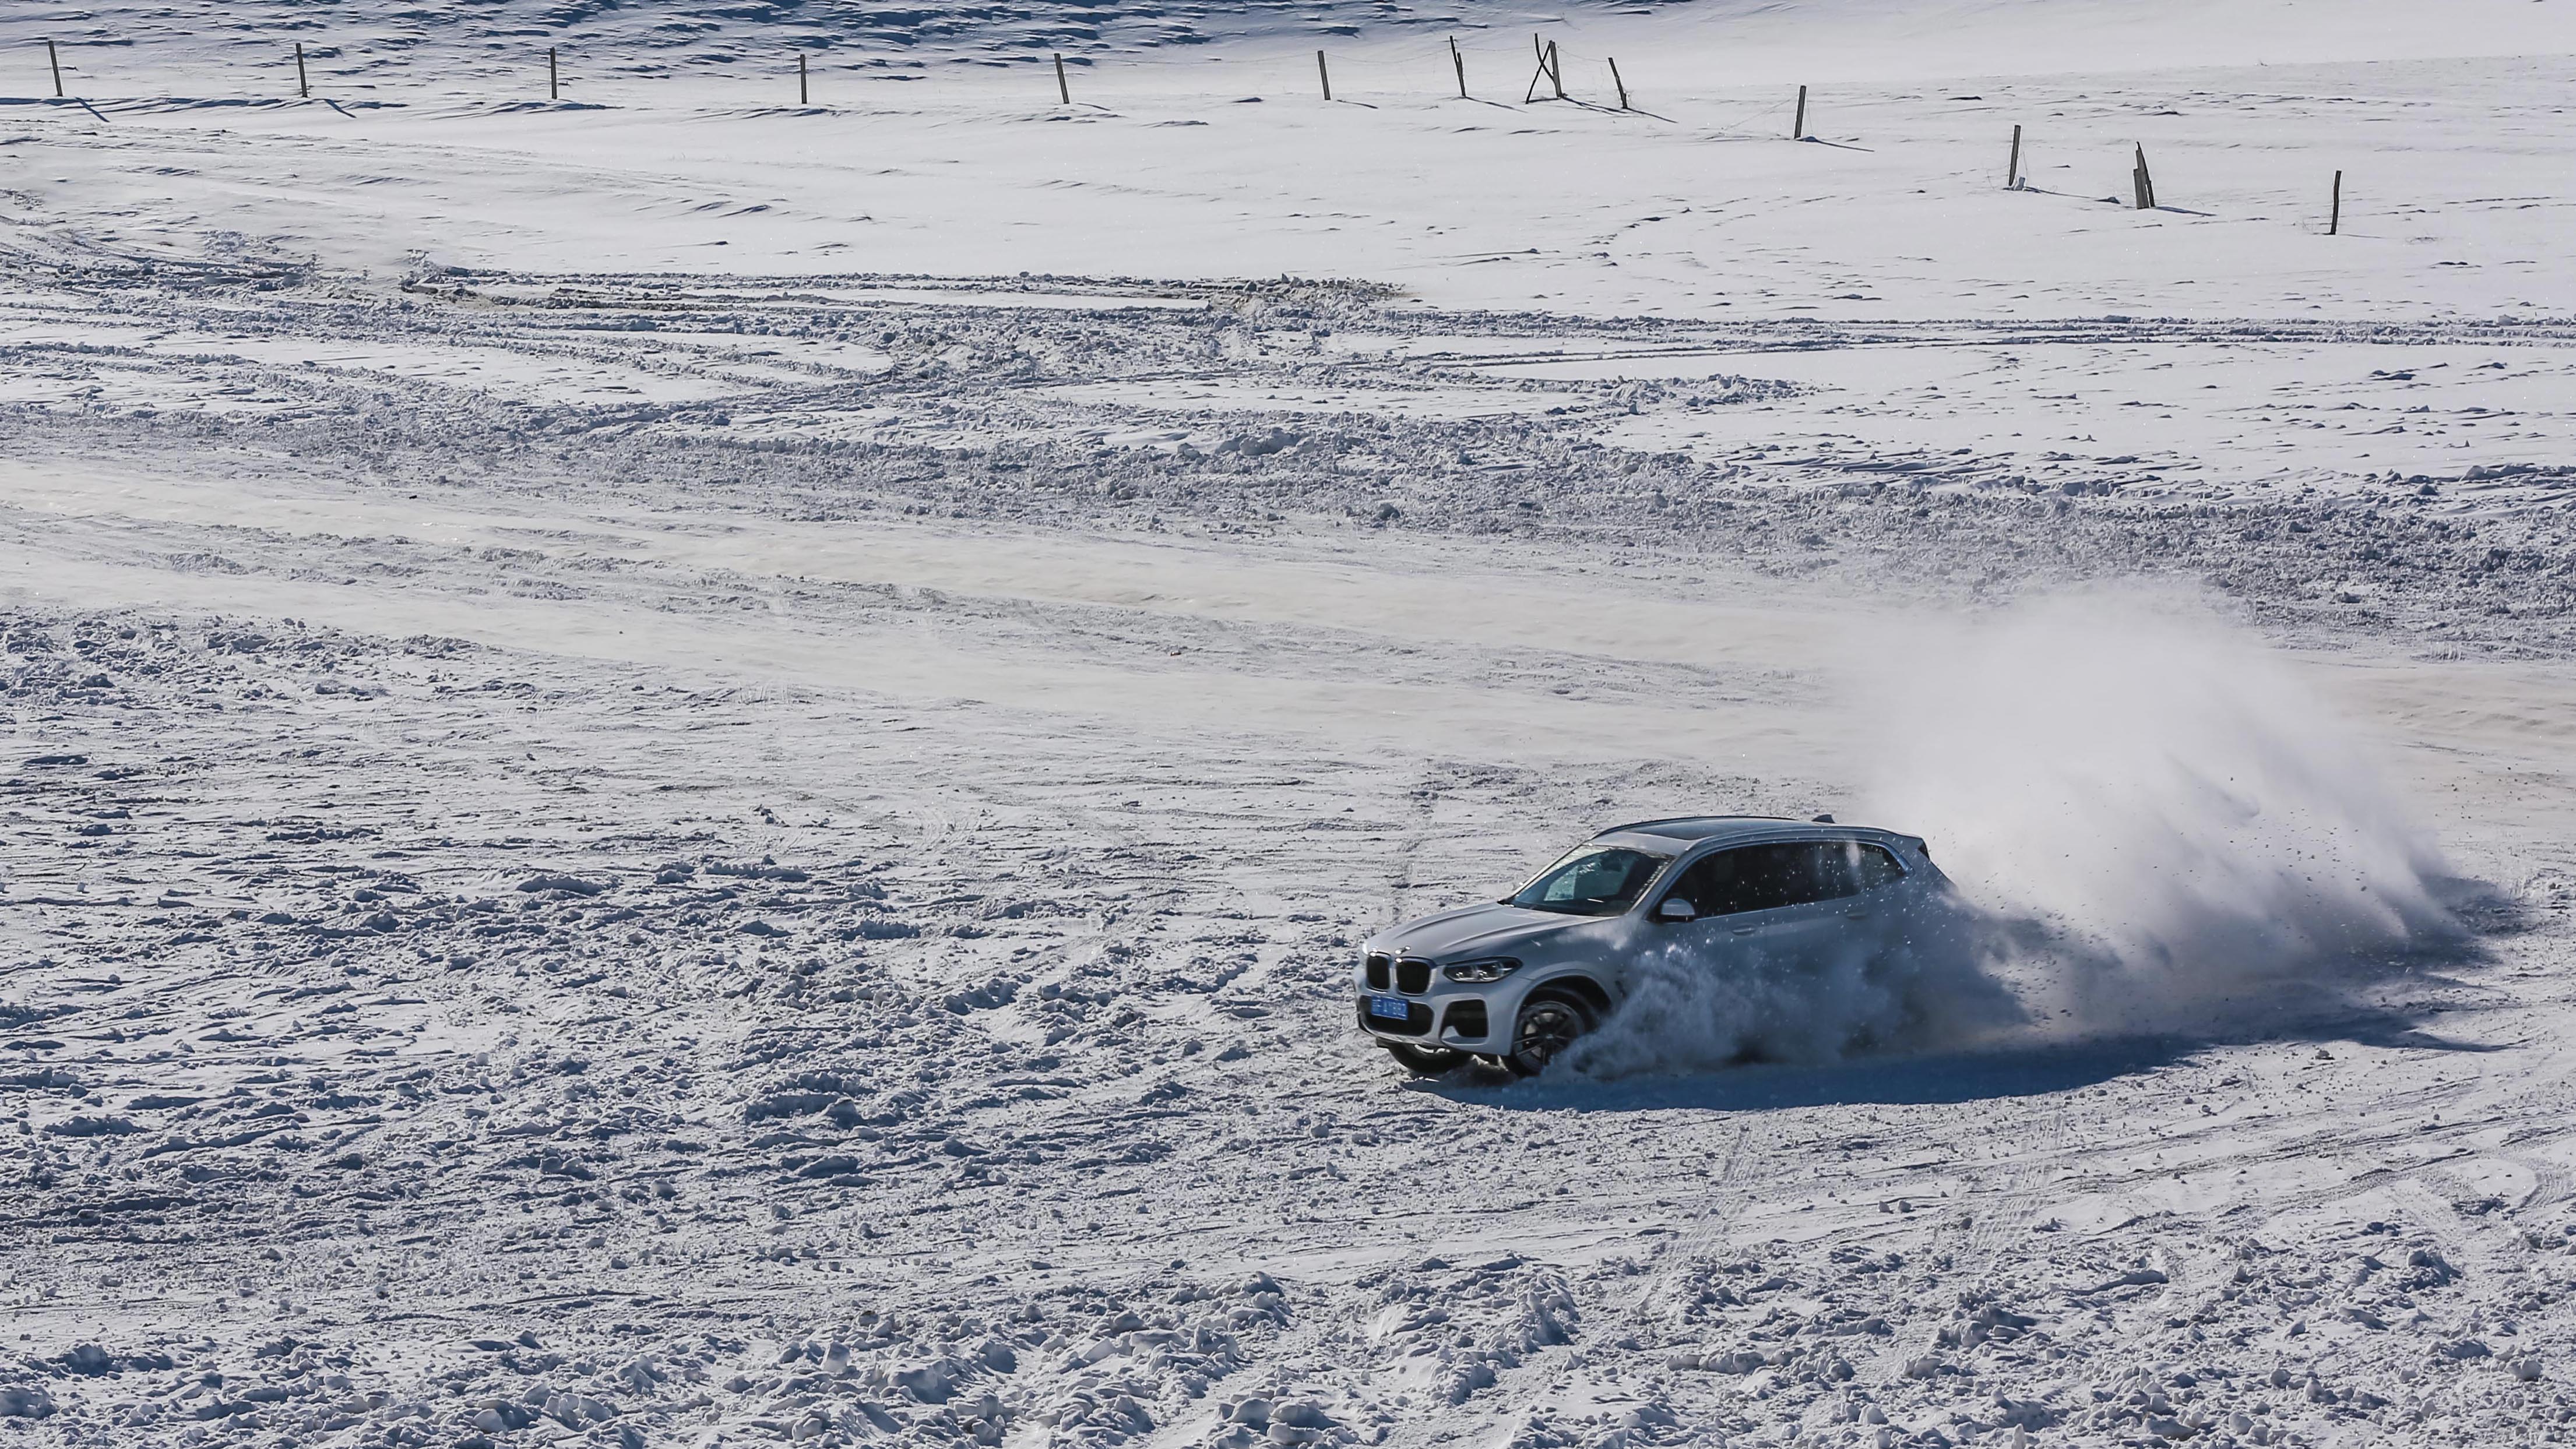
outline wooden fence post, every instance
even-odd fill
[[[2016,124],[2013,128],[2008,168],[2007,189],[2020,189],[2019,162],[2021,152],[2023,128],[2020,124]]]
[[[2142,211],[2156,209],[2155,196],[2150,172],[2140,143],[2136,148],[2133,182],[2135,190],[2135,209]]]
[[[2340,196],[2343,173],[2339,168],[2334,174],[2333,182],[2329,232],[2330,236],[2339,234],[2340,206]]]
[[[299,97],[309,98],[309,87],[304,54],[300,41],[295,43],[294,53],[299,85]]]
[[[53,40],[49,39],[45,42],[47,47],[53,78],[55,99],[65,98],[65,93],[56,45]]]
[[[800,51],[797,53],[798,67],[799,107],[809,104],[808,73],[808,66],[806,54]]]
[[[1329,103],[1332,98],[1325,52],[1319,49],[1316,53],[1323,99]]]
[[[1548,69],[1556,99],[1562,100],[1566,99],[1562,81],[1561,62],[1557,43],[1551,41],[1548,45]]]
[[[1449,41],[1461,99],[1469,99],[1463,64],[1463,56],[1452,37]]]
[[[1608,59],[1608,64],[1614,80],[1614,86],[1617,91],[1620,109],[1624,111],[1630,109],[1628,97],[1614,57]]]
[[[550,100],[559,100],[559,74],[556,48],[550,47],[548,53],[549,83],[549,92]]]
[[[1807,109],[1808,87],[1802,84],[1799,88],[1793,125],[1793,139],[1805,139],[1805,118]]]
[[[1055,74],[1059,84],[1060,102],[1066,106],[1070,105],[1069,87],[1067,82],[1064,64],[1060,52],[1053,55]]]

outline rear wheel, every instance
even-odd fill
[[[1410,1072],[1420,1076],[1438,1076],[1455,1069],[1465,1058],[1466,1054],[1442,1048],[1417,1046],[1381,1041],[1385,1050]]]
[[[1520,1008],[1509,1053],[1503,1063],[1517,1077],[1535,1076],[1597,1024],[1590,1006],[1576,998],[1552,992],[1537,993]]]

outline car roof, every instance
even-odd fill
[[[1776,837],[1782,834],[1847,838],[1890,837],[1894,833],[1870,827],[1818,821],[1799,821],[1784,817],[1711,815],[1668,818],[1628,823],[1604,829],[1591,838],[1597,841],[1617,837],[1648,837],[1655,841],[1688,847],[1711,841]]]

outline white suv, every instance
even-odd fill
[[[1918,838],[1872,828],[1837,825],[1827,816],[1808,822],[1756,817],[1690,817],[1633,823],[1606,830],[1572,849],[1503,901],[1458,908],[1398,925],[1367,940],[1354,975],[1359,1026],[1414,1072],[1436,1075],[1476,1055],[1528,1076],[1600,1023],[1625,997],[1639,956],[1678,950],[1722,970],[1729,959],[1792,963],[1896,940],[1917,908],[1950,899],[1953,890]]]

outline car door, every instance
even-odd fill
[[[1793,841],[1735,846],[1715,852],[1687,868],[1663,899],[1689,901],[1696,915],[1689,921],[1664,923],[1678,944],[1695,956],[1750,966],[1803,969],[1817,961],[1839,939],[1856,883],[1841,842]]]

